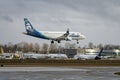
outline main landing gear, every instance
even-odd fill
[[[54,41],[52,39],[51,44],[54,44]],[[61,41],[59,40],[56,42],[61,43]]]
[[[54,44],[54,41],[52,39],[51,44]]]
[[[79,44],[79,41],[77,39],[77,44]]]

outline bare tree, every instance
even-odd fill
[[[76,44],[75,43],[71,44],[69,43],[65,43],[65,48],[68,49],[75,49],[76,48]]]
[[[57,53],[58,51],[58,47],[57,43],[53,44],[50,44],[49,51],[51,53]]]
[[[65,43],[65,48],[68,49],[69,49],[70,43]]]
[[[103,48],[103,45],[102,44],[98,44],[97,47],[97,48],[101,48],[99,49]]]
[[[47,43],[44,43],[42,47],[42,52],[43,54],[47,54],[48,50],[48,46],[49,47]]]
[[[94,44],[91,42],[89,42],[88,47],[92,49],[93,47],[94,49]]]
[[[34,50],[37,54],[39,52],[40,48],[39,44],[37,43],[35,43],[34,46]]]
[[[33,45],[34,44],[30,43],[28,49],[29,47],[29,51],[32,52],[33,52]]]

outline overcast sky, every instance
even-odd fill
[[[28,18],[31,22],[33,26],[39,30],[46,31],[66,31],[67,28],[70,28],[70,31],[75,31],[80,32],[86,36],[86,39],[82,41],[80,41],[80,45],[85,45],[90,42],[92,42],[96,44],[102,43],[103,44],[109,44],[120,45],[120,0],[0,0],[0,44],[4,44],[10,42],[14,43],[18,43],[22,41],[31,42],[35,43],[36,42],[40,43],[38,44],[46,43],[50,43],[50,41],[36,38],[28,36],[22,34],[22,32],[25,32],[25,30],[23,18]]]

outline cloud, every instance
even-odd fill
[[[1,19],[5,20],[7,22],[11,22],[12,24],[13,20],[10,16],[1,16]]]
[[[40,30],[60,31],[64,31],[69,27],[71,31],[75,31],[82,32],[87,38],[82,42],[87,43],[93,41],[93,42],[100,43],[104,43],[104,45],[107,41],[105,40],[110,40],[110,44],[111,43],[119,44],[120,38],[115,36],[116,35],[120,34],[120,32],[117,30],[120,30],[120,22],[119,24],[120,18],[120,1],[118,0],[1,0],[0,3],[0,25],[4,27],[1,28],[5,31],[0,31],[2,32],[0,35],[0,36],[4,36],[5,32],[6,31],[7,32],[9,33],[8,36],[12,36],[10,35],[16,36],[18,37],[17,39],[11,38],[9,39],[14,42],[22,40],[28,40],[28,38],[31,39],[30,37],[26,37],[20,34],[24,31],[24,25],[23,18],[26,17],[30,20],[33,25],[34,26]],[[5,40],[3,39],[7,39],[7,35],[6,38],[1,38],[0,42],[2,42]],[[8,26],[12,26],[12,28],[11,30],[7,29]],[[30,41],[33,42],[37,40],[34,38]],[[44,40],[39,39],[38,41],[44,42]],[[11,23],[12,24],[7,24],[7,22]],[[49,42],[50,41],[45,41],[47,42]],[[4,23],[3,21],[4,19]],[[20,35],[19,37],[18,36],[19,35]]]

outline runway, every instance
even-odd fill
[[[114,73],[120,71],[120,67],[0,67],[0,80],[102,80],[100,79],[107,80],[120,80],[120,76],[118,75],[114,75]]]

